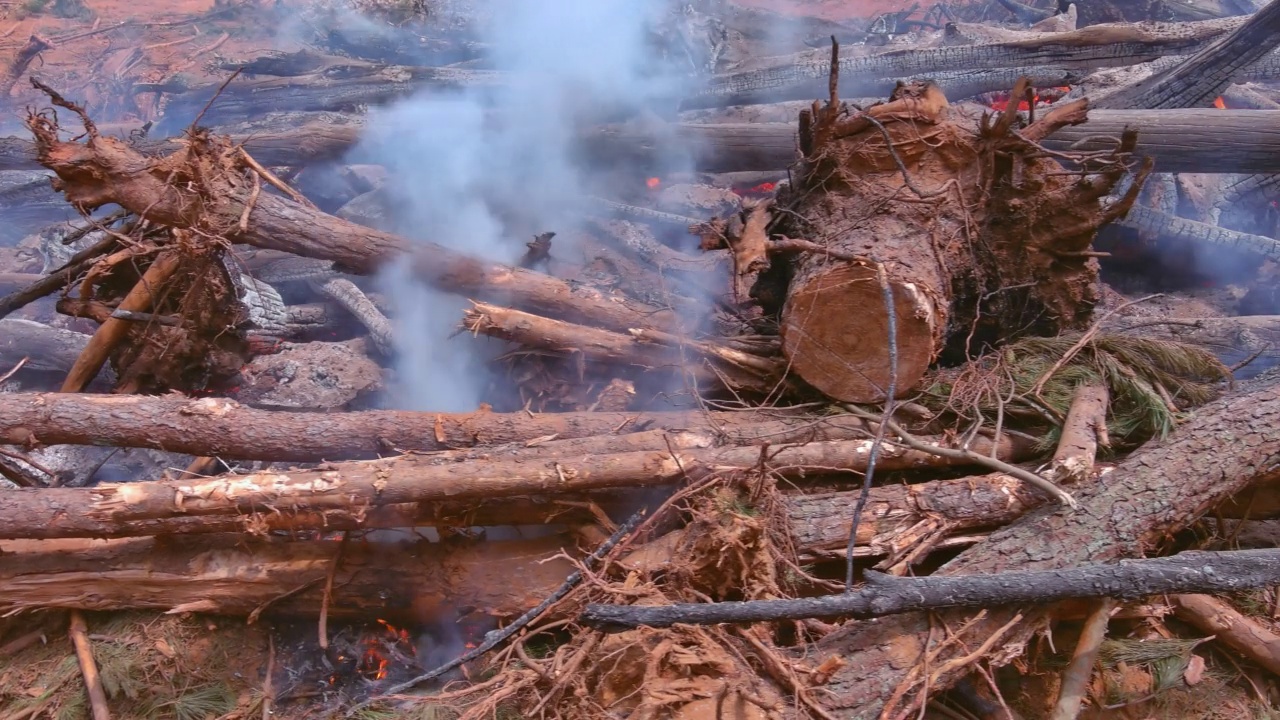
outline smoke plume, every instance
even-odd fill
[[[533,233],[557,231],[557,244],[567,240],[579,222],[582,196],[608,194],[603,168],[592,168],[573,151],[578,129],[602,119],[636,114],[681,96],[688,74],[658,70],[650,32],[668,6],[664,0],[506,0],[491,7],[480,40],[493,50],[487,60],[508,79],[497,86],[458,92],[430,91],[371,113],[366,135],[354,152],[388,167],[387,196],[392,207],[392,229],[412,240],[427,240],[490,260],[513,264],[520,256]],[[462,335],[449,341],[465,302],[416,283],[405,267],[391,266],[379,279],[399,311],[396,405],[416,410],[461,411],[475,409],[487,380],[480,361],[485,342]]]

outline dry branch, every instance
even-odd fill
[[[1274,675],[1280,675],[1280,637],[1256,621],[1240,613],[1219,599],[1210,596],[1197,594],[1185,594],[1172,597],[1176,616],[1206,633],[1214,635],[1218,641],[1231,648]]]

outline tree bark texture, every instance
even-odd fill
[[[410,250],[411,244],[402,238],[349,222],[269,193],[261,193],[252,204],[244,231],[239,219],[250,204],[252,182],[247,177],[248,165],[230,158],[225,142],[200,133],[183,149],[163,158],[148,159],[114,138],[91,134],[85,144],[61,142],[50,117],[33,115],[29,123],[36,136],[40,162],[60,176],[56,185],[76,207],[95,208],[114,202],[155,222],[179,228],[205,228],[232,241],[332,261],[353,272],[371,273],[387,261]],[[432,243],[418,243],[413,258],[413,271],[422,280],[444,290],[505,303],[550,316],[567,318],[622,331],[635,327],[669,328],[675,324],[673,313],[523,269],[481,261]],[[173,182],[169,179],[200,176],[201,182]]]
[[[1058,163],[1041,157],[1034,143],[1063,125],[1084,120],[1083,101],[1058,108],[1016,134],[1012,109],[975,132],[960,127],[937,88],[918,85],[899,88],[891,102],[848,116],[829,103],[800,116],[800,145],[805,157],[795,186],[779,203],[795,198],[792,209],[798,219],[783,231],[866,261],[838,261],[817,252],[799,256],[782,311],[783,351],[795,373],[829,397],[849,402],[880,402],[891,381],[891,353],[896,355],[896,394],[907,395],[934,360],[949,346],[954,352],[1011,339],[1013,331],[1050,334],[1087,325],[1098,298],[1097,262],[1086,253],[1099,227],[1122,213],[1132,196],[1110,207],[1100,202],[1126,170],[1119,164],[1086,180],[1064,178]],[[891,328],[885,284],[891,289],[896,327]]]
[[[1194,521],[1205,511],[1252,484],[1276,479],[1280,454],[1280,388],[1272,387],[1236,394],[1200,408],[1166,442],[1146,445],[1101,479],[1091,480],[1074,493],[1079,505],[1078,511],[1050,507],[1031,513],[1020,521],[994,532],[986,541],[964,552],[938,571],[945,575],[979,575],[1013,570],[1051,570],[1142,556],[1157,551],[1165,538]],[[900,686],[910,699],[921,678],[912,670],[924,652],[931,624],[921,613],[885,621],[861,624],[820,644],[819,651],[840,653],[847,661],[829,682],[829,709],[838,717],[862,720],[878,717]],[[1019,657],[1045,610],[1030,610],[1019,616],[1014,609],[991,610],[964,633],[967,643],[994,639],[998,646],[984,658],[998,665]],[[964,662],[931,679],[930,694],[950,685],[969,670]],[[949,627],[957,628],[973,617],[970,613],[950,611],[940,617]],[[958,656],[949,649],[930,660],[930,668],[937,668]]]
[[[958,69],[982,69],[1051,66],[1081,69],[1135,64],[1174,54],[1193,52],[1206,43],[1243,25],[1244,18],[1182,23],[1129,23],[1096,25],[1065,33],[1050,33],[1019,40],[977,45],[954,45],[932,48],[895,50],[861,56],[855,48],[844,49],[838,62],[840,76],[851,78],[900,78]],[[684,107],[745,104],[773,97],[778,91],[829,77],[831,65],[829,52],[814,51],[771,59],[768,65],[717,77],[699,93],[685,100]]]
[[[307,541],[276,537],[248,539],[241,535],[206,535],[198,537],[84,541],[0,542],[0,614],[47,608],[76,608],[85,610],[152,609],[170,612],[202,612],[246,616],[263,607],[266,615],[317,616],[322,602],[322,586],[340,543],[326,540]],[[354,541],[345,544],[328,609],[329,617],[397,617],[415,622],[454,621],[453,613],[463,607],[500,617],[512,617],[538,604],[574,570],[568,560],[551,558],[563,549],[573,551],[573,540],[563,535],[535,539],[496,542]]]
[[[778,412],[701,412],[445,413],[397,411],[363,411],[346,413],[286,412],[255,409],[226,399],[210,398],[196,400],[175,396],[66,395],[50,393],[0,393],[0,443],[45,445],[72,444],[151,448],[192,455],[280,461],[311,461],[377,457],[401,451],[432,451],[516,443],[527,449],[555,440],[562,443],[573,438],[608,437],[610,442],[626,443],[625,436],[645,431],[694,432],[709,435],[708,443],[735,445],[779,444],[866,437],[866,423],[850,415],[814,417]],[[620,449],[662,449],[664,445]]]
[[[1224,110],[1199,108],[1170,110],[1090,110],[1086,123],[1062,128],[1043,141],[1044,146],[1060,151],[1096,151],[1113,149],[1126,128],[1137,130],[1138,138],[1134,152],[1137,158],[1153,158],[1158,172],[1236,173],[1240,172],[1275,173],[1280,171],[1280,110]],[[800,160],[797,131],[794,123],[682,123],[671,128],[692,150],[697,170],[704,172],[737,172],[785,169]],[[594,129],[584,138],[584,149],[594,157],[632,163],[643,169],[657,162],[657,135],[645,129],[623,125],[609,125]]]
[[[1217,38],[1184,62],[1108,95],[1097,103],[1098,107],[1119,108],[1163,108],[1208,107],[1236,78],[1240,70],[1261,59],[1275,48],[1280,38],[1280,3],[1273,0],[1266,7],[1250,16],[1241,27]]]
[[[154,524],[138,523],[163,518],[275,513],[293,511],[355,510],[414,502],[457,501],[670,485],[689,475],[773,467],[780,476],[792,479],[865,470],[872,440],[846,440],[782,447],[763,459],[759,446],[674,449],[597,455],[548,454],[538,449],[512,453],[495,460],[438,463],[429,455],[411,455],[385,460],[330,464],[321,469],[98,485],[92,488],[19,489],[0,494],[0,538],[116,537],[155,532]],[[955,461],[893,445],[884,446],[877,463],[884,470],[950,467]],[[1006,459],[1013,459],[1020,451],[1011,444],[1001,443]],[[978,442],[973,450],[990,454],[991,444]]]

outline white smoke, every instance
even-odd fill
[[[410,239],[427,241],[490,260],[514,264],[534,233],[554,230],[560,252],[578,224],[583,194],[609,194],[599,186],[607,168],[589,168],[573,151],[579,128],[681,96],[689,75],[660,72],[649,31],[668,9],[667,0],[495,0],[480,40],[493,49],[490,64],[510,79],[500,85],[455,92],[430,91],[370,113],[368,132],[354,152],[389,168],[387,191],[393,207],[392,229]],[[479,352],[484,342],[464,335],[449,341],[465,302],[415,282],[405,266],[388,267],[380,279],[399,312],[396,406],[415,410],[464,411],[476,408],[487,380]]]

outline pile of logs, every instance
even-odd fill
[[[1101,280],[1136,231],[1142,263],[1182,249],[1232,258],[1258,307],[1267,308],[1280,245],[1259,221],[1280,168],[1280,106],[1267,86],[1280,34],[1280,0],[1249,15],[1167,23],[1078,25],[1075,7],[1056,14],[1001,0],[1029,29],[924,19],[905,40],[873,23],[860,30],[813,20],[831,47],[760,60],[748,52],[772,15],[737,9],[695,17],[738,41],[695,48],[714,72],[665,128],[648,118],[580,130],[575,153],[647,176],[672,141],[695,147],[696,172],[681,192],[583,200],[583,232],[513,240],[509,265],[377,229],[378,171],[350,153],[365,125],[351,110],[424,90],[514,82],[475,63],[485,48],[457,39],[378,47],[355,31],[328,33],[329,55],[313,49],[229,65],[231,81],[136,83],[132,92],[165,94],[168,105],[151,138],[113,138],[82,105],[32,78],[52,110],[29,111],[26,137],[0,141],[0,170],[23,175],[22,191],[0,190],[0,207],[62,203],[84,216],[38,238],[44,261],[0,273],[0,616],[67,609],[95,712],[106,709],[81,611],[148,610],[319,621],[375,619],[423,627],[481,615],[502,626],[450,668],[512,640],[523,661],[477,686],[516,707],[578,717],[575,703],[655,717],[908,717],[945,703],[1005,703],[992,669],[1031,658],[1033,637],[1087,617],[1052,717],[1078,715],[1109,619],[1140,617],[1169,636],[1158,605],[1254,666],[1280,675],[1280,635],[1212,594],[1280,585],[1280,554],[1273,550],[1208,553],[1200,518],[1213,515],[1220,544],[1280,513],[1280,388],[1274,372],[1231,373],[1280,360],[1280,309],[1231,318],[1186,298],[1124,300]],[[502,344],[485,406],[459,413],[380,409],[402,338],[393,303],[367,277],[394,265],[425,286],[469,300],[457,330]],[[520,633],[571,628],[550,661],[525,657]],[[473,697],[463,704],[477,718],[497,706]],[[432,527],[434,541],[386,533]],[[1037,90],[1066,86],[1059,100],[1043,103]],[[401,703],[408,685],[375,689]],[[1255,106],[1232,104],[1246,81]],[[589,657],[624,658],[610,671]]]

